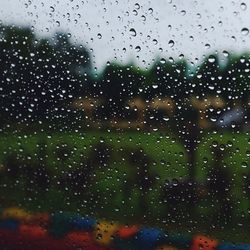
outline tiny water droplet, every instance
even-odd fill
[[[137,10],[133,10],[132,12],[136,17],[138,14]]]
[[[215,57],[213,56],[209,56],[208,60],[210,63],[214,63],[215,61]]]
[[[135,29],[133,28],[132,28],[128,31],[130,31],[130,35],[132,36],[136,36],[136,34],[137,34]]]
[[[243,1],[240,6],[243,11],[245,11],[247,8],[247,6]]]
[[[181,13],[182,16],[186,15],[186,11],[184,10],[182,10]]]
[[[153,43],[156,45],[158,43],[157,39],[153,39]]]
[[[138,11],[140,9],[140,5],[141,4],[137,3],[136,2],[135,7]]]
[[[229,56],[229,52],[225,50],[222,52],[225,57],[228,57]]]
[[[208,49],[212,48],[211,47],[211,45],[207,43],[206,45],[205,43],[205,48]]]
[[[165,64],[166,63],[166,59],[162,58],[161,57],[160,62],[161,64]]]
[[[249,29],[247,28],[242,28],[241,30],[241,34],[244,35],[244,36],[249,34]]]
[[[173,40],[170,40],[168,43],[170,47],[173,47],[175,43],[174,42]]]
[[[141,47],[140,46],[136,46],[135,48],[136,52],[137,52],[141,51]]]
[[[241,166],[243,167],[241,168],[247,168],[248,166],[247,162],[242,162]]]

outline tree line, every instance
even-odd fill
[[[105,120],[113,116],[125,117],[127,111],[126,104],[129,99],[139,96],[145,100],[150,100],[156,97],[163,97],[167,96],[175,100],[176,104],[181,106],[187,98],[193,96],[199,99],[211,95],[217,95],[221,97],[230,105],[239,101],[243,107],[247,105],[249,96],[250,76],[249,71],[250,53],[243,53],[239,55],[232,53],[224,53],[223,64],[216,53],[209,55],[195,68],[190,65],[185,58],[175,60],[171,58],[167,60],[163,58],[155,60],[154,64],[149,69],[143,69],[134,65],[111,63],[107,63],[103,71],[96,77],[92,64],[90,50],[84,46],[73,43],[68,34],[58,33],[49,38],[38,38],[30,28],[0,25],[0,93],[1,97],[0,104],[0,117],[3,124],[14,122],[19,123],[42,122],[46,121],[53,122],[54,118],[62,119],[70,115],[74,115],[79,118],[82,114],[78,111],[70,112],[70,104],[77,98],[90,96],[97,99],[101,98],[103,102],[100,113]]]

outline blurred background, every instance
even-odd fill
[[[249,130],[250,94],[250,61],[249,6],[243,1],[212,1],[206,2],[173,0],[145,1],[79,1],[75,0],[53,1],[12,1],[2,0],[0,10],[1,15],[0,34],[0,179],[0,207],[17,206],[34,211],[71,211],[108,220],[114,220],[127,224],[141,224],[190,233],[204,233],[223,240],[249,242],[250,208],[250,173],[249,169],[250,143]]]

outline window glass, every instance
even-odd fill
[[[21,0],[17,1],[1,0],[0,15],[0,225],[0,249],[131,249],[135,250],[152,249],[213,249],[226,250],[235,249],[250,250],[250,139],[249,134],[250,88],[250,4],[246,1],[212,0],[208,1],[186,0],[128,1],[114,0]]]

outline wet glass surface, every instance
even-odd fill
[[[250,173],[249,169],[250,143],[249,130],[250,44],[249,21],[250,7],[248,1],[196,1],[192,0],[126,1],[69,0],[17,1],[2,0],[0,10],[0,217],[0,249],[110,249],[189,249],[250,250]]]

